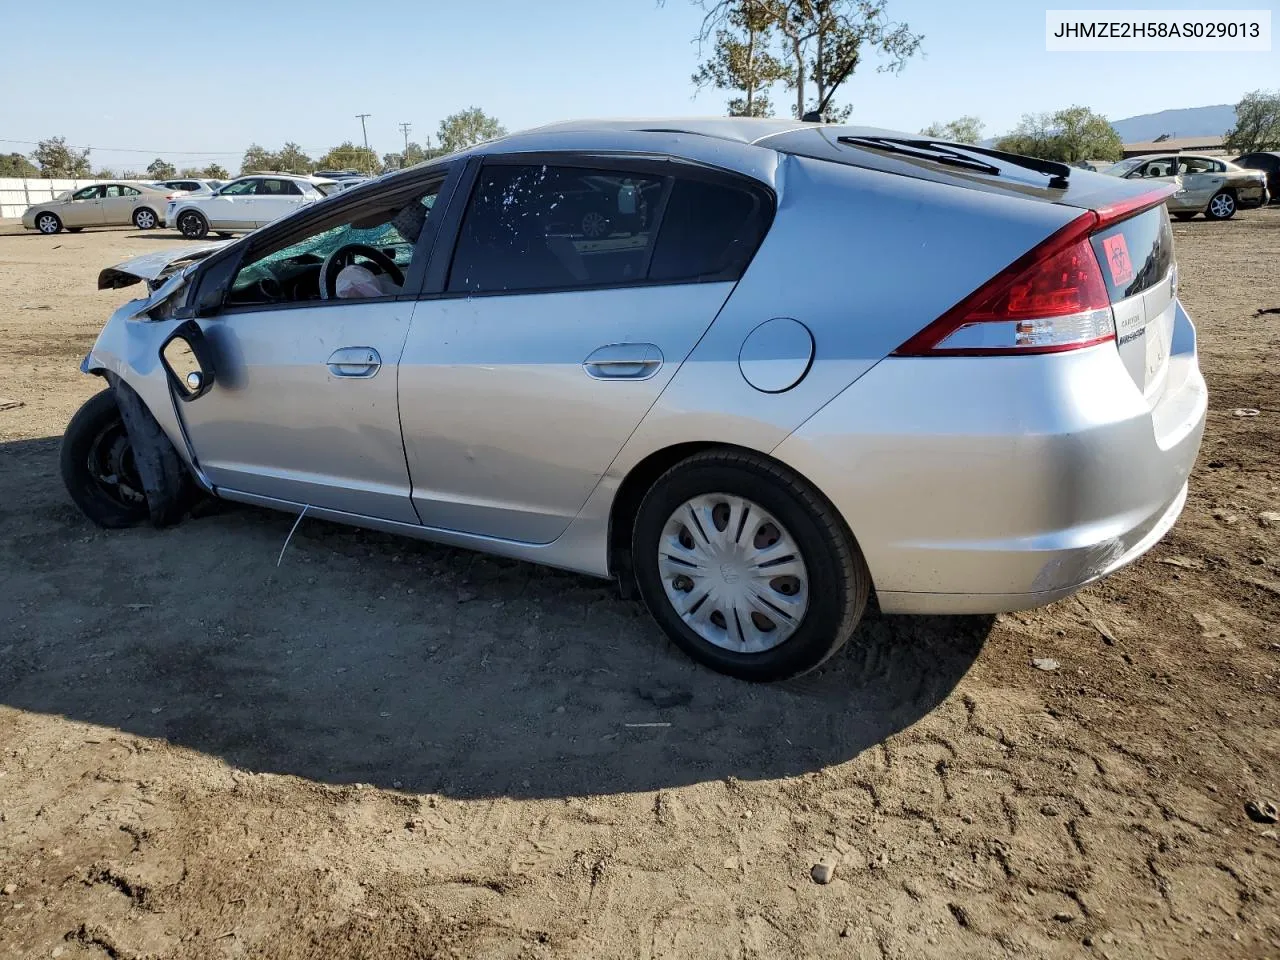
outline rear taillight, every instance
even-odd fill
[[[1116,338],[1109,294],[1097,259],[1088,238],[1093,232],[1161,203],[1173,190],[1164,188],[1100,210],[1083,213],[991,279],[897,349],[896,356],[1019,355],[1051,353],[1083,348]]]

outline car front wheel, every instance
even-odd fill
[[[1237,206],[1235,196],[1231,192],[1224,190],[1214,195],[1209,202],[1205,212],[1207,217],[1214,220],[1224,220],[1232,218],[1236,214]]]
[[[91,521],[105,528],[124,528],[144,523],[150,515],[144,488],[135,464],[131,442],[112,390],[107,389],[90,398],[71,419],[64,433],[60,453],[60,469],[64,484],[73,501]]]
[[[63,228],[63,224],[58,216],[49,212],[45,212],[38,215],[35,220],[35,224],[39,232],[46,235],[53,235],[59,233]]]
[[[831,505],[806,482],[777,463],[746,451],[720,450],[695,455],[670,468],[650,489],[637,512],[632,541],[632,561],[640,593],[649,611],[668,636],[692,658],[720,672],[751,681],[774,681],[800,675],[821,665],[849,639],[863,613],[870,591],[870,577],[856,544]]]
[[[178,227],[183,236],[189,239],[201,239],[208,235],[209,229],[209,223],[203,215],[195,211],[186,211],[178,217]]]

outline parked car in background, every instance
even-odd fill
[[[1256,208],[1266,202],[1266,188],[1265,175],[1259,171],[1248,170],[1222,158],[1182,153],[1133,157],[1123,160],[1104,171],[1109,175],[1138,180],[1156,180],[1174,184],[1177,189],[1167,202],[1171,214],[1178,219],[1189,219],[1203,212],[1207,218],[1217,220],[1231,219],[1238,209]]]
[[[1206,417],[1207,389],[1198,366],[1195,328],[1179,300],[1165,183],[1127,182],[1059,164],[863,128],[773,119],[589,121],[523,132],[366,182],[233,242],[152,253],[101,271],[100,288],[146,282],[148,292],[112,315],[81,368],[108,381],[67,426],[60,463],[70,495],[92,520],[109,527],[180,519],[186,478],[215,496],[619,579],[638,594],[672,640],[704,665],[749,680],[776,680],[816,668],[852,637],[873,588],[884,613],[978,614],[1035,607],[1063,598],[1144,554],[1171,528],[1183,508]]]
[[[210,195],[184,195],[175,197],[166,204],[163,222],[191,239],[200,239],[212,232],[225,236],[255,229],[289,214],[308,204],[324,198],[335,186],[334,181],[322,178],[281,173],[245,176],[229,182]]]
[[[1270,202],[1280,203],[1280,151],[1265,151],[1246,154],[1236,158],[1234,162],[1243,168],[1261,171],[1266,174]]]
[[[211,195],[224,185],[224,181],[213,179],[199,179],[180,178],[162,181],[157,181],[154,185],[175,192],[180,191],[188,194],[204,196]]]
[[[44,234],[56,234],[64,229],[74,232],[89,226],[134,226],[143,230],[151,230],[160,224],[169,191],[144,183],[105,182],[66,192],[54,199],[31,205],[23,214],[22,221],[25,229],[34,229]]]

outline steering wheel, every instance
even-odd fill
[[[383,272],[387,274],[399,287],[404,285],[404,275],[393,259],[380,250],[367,244],[351,243],[337,248],[327,256],[321,268],[319,284],[321,299],[336,299],[336,284],[337,276],[341,269],[355,262],[355,258],[359,256],[370,261]]]

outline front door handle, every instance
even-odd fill
[[[357,346],[338,349],[328,358],[327,365],[333,376],[345,378],[370,378],[376,375],[381,365],[381,358],[375,348],[363,346]]]
[[[583,366],[588,375],[597,379],[614,380],[618,379],[639,380],[647,379],[656,374],[663,362],[662,352],[656,345],[649,343],[616,343],[604,346],[591,353],[583,362]]]

